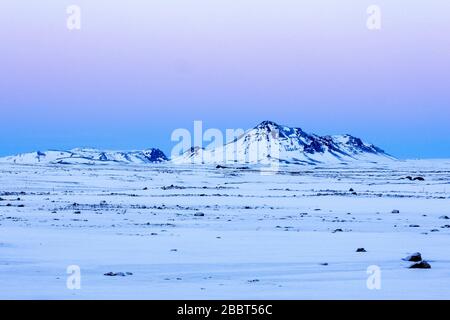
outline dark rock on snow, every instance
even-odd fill
[[[420,261],[422,262],[418,262],[410,266],[409,268],[414,269],[430,269],[431,267],[431,265],[426,261]]]
[[[410,255],[403,259],[403,260],[407,261],[416,262],[422,261],[422,258],[421,253],[417,252],[415,253],[414,253]]]
[[[116,272],[118,273],[114,272],[109,272],[104,274],[106,276],[113,276],[111,277],[119,276],[123,277],[128,276],[130,276],[134,274],[130,272]]]

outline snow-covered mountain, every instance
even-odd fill
[[[213,148],[192,147],[181,156],[172,159],[172,163],[179,164],[211,164],[256,163],[265,164],[272,163],[303,164],[344,164],[352,162],[364,162],[377,163],[396,160],[381,149],[371,144],[365,143],[361,139],[348,135],[321,136],[304,132],[302,129],[279,125],[271,121],[264,121],[227,144]],[[0,162],[23,164],[49,163],[54,164],[98,164],[107,163],[138,164],[157,163],[169,160],[162,151],[154,148],[142,151],[107,151],[85,148],[78,148],[67,151],[52,150],[43,152],[39,151],[0,158]]]
[[[300,129],[279,125],[271,121],[264,121],[254,128],[247,131],[233,141],[222,146],[212,149],[192,148],[179,157],[171,160],[176,163],[269,163],[275,161],[283,163],[300,164],[333,164],[346,163],[358,161],[363,162],[377,162],[391,161],[395,159],[376,146],[364,142],[360,139],[349,135],[321,136],[307,133]]]
[[[22,164],[34,164],[38,163],[61,164],[90,164],[113,163],[123,163],[136,164],[157,163],[169,160],[161,150],[153,148],[141,151],[104,151],[87,148],[78,148],[67,151],[60,151],[52,150],[43,152],[39,151],[30,153],[19,154],[19,155],[0,158],[0,162],[4,162]]]

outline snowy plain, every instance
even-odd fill
[[[170,163],[149,165],[42,165],[0,164],[0,299],[450,299],[450,221],[444,218],[450,216],[450,160],[416,160],[374,164],[320,167],[292,165],[281,166],[275,175],[262,175],[257,166],[218,168],[212,165],[175,165]],[[81,290],[69,290],[66,285],[67,278],[66,267],[77,264],[81,270]],[[412,263],[402,260],[406,255],[419,251],[431,265],[432,269],[408,269]],[[381,269],[381,290],[367,289],[367,268],[373,264]],[[109,272],[129,272],[133,275],[111,277],[103,275]],[[426,181],[410,181],[406,176],[423,177]],[[365,248],[367,252],[356,252],[356,248]]]

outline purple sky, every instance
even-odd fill
[[[171,131],[181,127],[192,129],[192,120],[203,120],[206,128],[248,128],[268,119],[320,134],[350,133],[369,141],[400,157],[450,157],[450,2],[441,0],[411,1],[259,0],[201,0],[103,1],[3,0],[0,4],[0,104],[1,108],[0,155],[43,149],[89,146],[101,148],[136,149],[158,146],[168,153],[174,144],[170,140]],[[77,3],[81,8],[81,31],[69,31],[66,27],[66,6]],[[371,31],[366,28],[366,8],[373,3],[382,9],[381,31]]]

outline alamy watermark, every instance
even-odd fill
[[[71,31],[76,30],[81,30],[81,7],[77,5],[74,4],[67,6],[66,11],[67,17],[66,21],[66,25],[67,29]],[[381,6],[373,4],[366,8],[366,13],[368,16],[366,22],[366,26],[369,30],[374,31],[381,30]]]
[[[66,21],[66,25],[67,29],[71,31],[76,30],[80,30],[81,28],[81,8],[77,5],[71,5],[66,8],[66,12],[68,16]]]
[[[256,128],[247,132],[242,129],[226,129],[224,134],[222,130],[215,128],[211,128],[204,130],[202,121],[194,121],[193,134],[187,129],[183,128],[179,128],[173,131],[171,137],[171,141],[178,143],[172,148],[171,157],[174,162],[189,164],[214,164],[221,165],[244,164],[260,164],[260,169],[262,174],[270,174],[278,171],[280,159],[280,147],[279,130],[274,126],[268,126],[259,130]]]
[[[67,289],[72,290],[77,290],[81,289],[81,268],[77,265],[69,265],[66,270],[66,272],[68,275],[66,282],[66,285]]]
[[[380,6],[376,5],[370,5],[367,9],[366,11],[369,16],[368,17],[366,23],[367,28],[372,31],[381,30],[381,10]]]
[[[381,288],[381,268],[376,265],[372,265],[368,267],[366,271],[369,276],[368,277],[366,283],[368,289],[371,290],[380,290]]]

